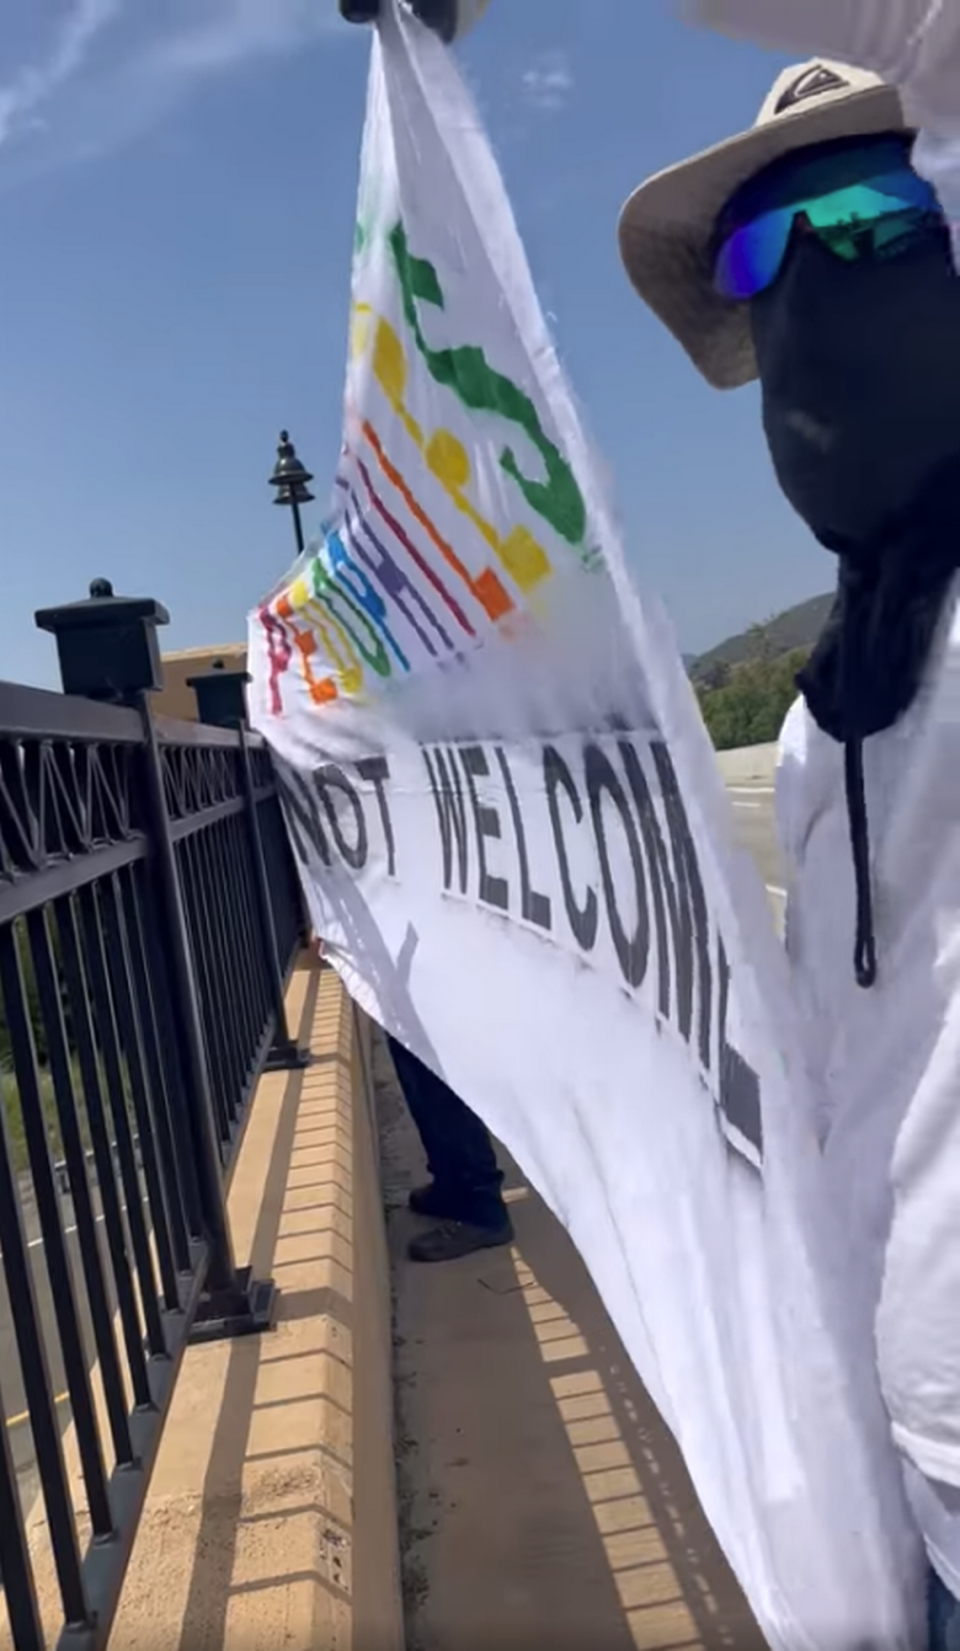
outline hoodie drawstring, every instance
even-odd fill
[[[847,808],[856,887],[856,933],[854,968],[858,985],[865,989],[873,988],[877,979],[877,958],[874,922],[868,821],[864,777],[862,739],[853,739],[845,743],[845,772]]]

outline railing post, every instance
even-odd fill
[[[230,1232],[200,1009],[181,886],[165,796],[161,754],[148,696],[163,682],[156,627],[169,622],[167,611],[155,600],[116,598],[108,581],[93,581],[89,599],[36,613],[36,624],[56,637],[64,693],[131,706],[140,710],[144,733],[144,816],[172,986],[172,1003],[189,1097],[190,1139],[208,1254],[207,1276],[189,1339],[206,1341],[261,1331],[271,1324],[275,1292],[272,1280],[254,1281],[249,1268],[237,1269]]]
[[[3,1582],[9,1626],[16,1651],[44,1651],[45,1643],[34,1576],[24,1525],[16,1470],[9,1442],[9,1427],[0,1393],[0,1578]]]
[[[239,733],[242,780],[246,805],[245,810],[261,928],[270,969],[275,1016],[274,1041],[265,1064],[267,1071],[299,1069],[309,1065],[309,1052],[300,1048],[290,1034],[286,1013],[283,964],[280,958],[259,820],[248,738],[245,688],[251,677],[246,671],[227,670],[220,660],[214,662],[210,673],[188,678],[187,685],[195,692],[200,723],[235,730]]]

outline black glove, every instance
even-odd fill
[[[409,0],[412,11],[426,25],[432,29],[447,43],[453,40],[457,32],[458,14],[457,0]],[[375,21],[380,13],[380,0],[339,0],[339,9],[345,20],[355,23],[369,23]]]
[[[376,20],[380,12],[380,0],[339,0],[340,13],[346,21],[353,23],[369,23]]]

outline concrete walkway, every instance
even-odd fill
[[[365,1036],[335,975],[304,955],[286,993],[289,1024],[314,1059],[305,1070],[265,1074],[250,1108],[229,1188],[229,1212],[238,1260],[278,1284],[275,1325],[266,1335],[189,1347],[183,1360],[109,1644],[122,1651],[402,1651],[391,1417],[389,1281],[373,1123],[367,1095]],[[31,1520],[47,1645],[54,1645],[60,1609],[42,1503]],[[85,1505],[74,1431],[69,1429],[64,1446],[77,1509]],[[0,1595],[0,1651],[10,1648]]]
[[[394,1273],[401,1537],[409,1651],[489,1651],[489,1647],[661,1651],[682,1647],[754,1649],[764,1644],[701,1512],[675,1446],[649,1401],[566,1234],[510,1165],[508,1183],[516,1231],[516,1247],[440,1267],[417,1267],[405,1261],[405,1242],[419,1224],[404,1207],[408,1189],[425,1175],[418,1137],[403,1106],[384,1044],[377,1038],[374,1065]]]

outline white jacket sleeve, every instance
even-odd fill
[[[886,1258],[886,1274],[877,1325],[879,1371],[896,1443],[925,1478],[960,1488],[960,958],[955,937],[939,958],[934,978],[925,988],[945,995],[942,1029],[933,1054],[919,1081],[896,1147],[892,1168],[894,1210]]]
[[[857,0],[692,0],[695,18],[710,27],[791,51],[819,53],[872,70],[900,85],[913,64],[917,46],[927,31],[942,25],[942,12],[957,13],[955,0]]]
[[[914,167],[934,185],[953,229],[954,257],[960,267],[960,0],[689,0],[697,20],[717,29],[791,51],[822,54],[874,71],[900,89],[907,117],[920,133],[914,157]]]

